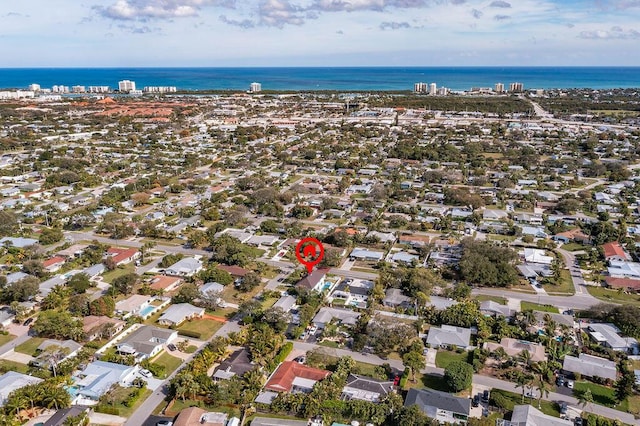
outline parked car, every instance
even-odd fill
[[[306,356],[301,356],[294,358],[293,362],[294,361],[298,363],[303,364],[304,364],[306,358],[304,357]]]
[[[174,344],[170,343],[172,344],[168,344],[167,347],[170,351],[174,351],[178,349],[177,348]]]
[[[490,394],[489,390],[484,390],[482,396],[482,401],[483,403],[487,403],[489,402]]]
[[[583,421],[582,417],[576,417],[574,420],[574,426],[583,426]]]
[[[472,402],[472,406],[475,407],[479,407],[480,397],[477,393],[473,398]]]
[[[145,377],[148,378],[152,377],[152,373],[149,370],[143,369],[141,371],[140,369],[140,374]]]
[[[29,318],[25,321],[24,321],[23,325],[25,326],[29,326],[34,320],[34,318]]]
[[[161,420],[156,423],[156,426],[173,426],[173,422],[168,420]]]
[[[396,375],[394,378],[393,384],[394,386],[398,386],[400,382],[401,378],[399,375]]]
[[[565,382],[566,386],[567,387],[570,389],[573,389],[574,387],[574,382],[573,380],[569,380]]]
[[[560,387],[564,385],[565,381],[565,380],[564,376],[558,376],[556,380],[556,385]]]
[[[568,408],[567,403],[563,402],[561,402],[560,405],[560,414],[563,415],[567,413]]]

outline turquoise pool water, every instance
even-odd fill
[[[69,386],[65,387],[65,388],[72,398],[72,399],[76,397],[77,397],[78,391],[81,389],[77,386],[73,385],[71,386]]]
[[[144,308],[140,310],[140,316],[144,317],[152,313],[156,308],[156,306],[149,305]]]

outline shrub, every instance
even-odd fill
[[[118,408],[109,406],[107,405],[97,405],[94,410],[97,412],[101,413],[114,415],[118,416],[120,415],[120,411]]]
[[[473,367],[468,363],[461,361],[453,361],[445,368],[444,377],[446,383],[450,390],[454,392],[459,392],[467,388],[471,385],[473,376]]]
[[[201,333],[195,331],[185,330],[179,330],[178,333],[180,335],[193,338],[200,339],[201,337]]]

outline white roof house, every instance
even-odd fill
[[[470,344],[471,329],[467,328],[457,327],[449,325],[443,325],[439,327],[432,326],[429,330],[426,342],[432,348],[453,346],[463,348],[468,348]]]
[[[98,401],[100,397],[110,389],[113,384],[118,383],[122,386],[129,386],[135,377],[135,373],[139,370],[139,366],[130,366],[101,361],[95,361],[88,364],[84,370],[75,376],[74,386],[78,387],[78,399],[85,398],[94,401]],[[77,400],[73,403],[81,402]]]
[[[617,374],[616,363],[607,359],[582,353],[578,356],[580,357],[565,356],[563,366],[563,370],[574,373],[579,373],[583,376],[588,377],[600,377],[604,379],[616,380]]]
[[[524,257],[525,261],[531,263],[535,263],[549,265],[553,262],[554,258],[553,256],[549,256],[545,255],[545,251],[540,249],[524,248]]]
[[[203,308],[196,307],[188,303],[181,303],[169,307],[158,320],[159,323],[165,325],[172,326],[178,325],[187,320],[197,317],[202,317],[206,310]]]
[[[42,379],[35,377],[12,371],[9,371],[0,376],[0,407],[4,405],[9,395],[14,391],[23,387],[30,385],[39,383],[43,381]]]
[[[357,247],[351,252],[350,257],[358,259],[366,260],[371,261],[381,261],[384,257],[384,252],[369,250],[362,248]]]
[[[188,277],[192,276],[201,270],[203,266],[202,262],[199,260],[191,257],[187,257],[180,260],[169,267],[164,271],[167,275]]]

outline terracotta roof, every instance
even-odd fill
[[[151,282],[150,288],[157,290],[163,290],[167,288],[177,284],[183,280],[178,277],[158,275],[159,276],[154,276]]]
[[[122,326],[126,323],[125,322],[115,318],[111,318],[106,316],[92,316],[83,317],[83,330],[86,334],[90,332],[96,328],[108,324],[112,324],[117,327]]]
[[[627,258],[628,256],[626,252],[618,242],[611,242],[605,244],[602,246],[604,251],[605,258],[613,257],[618,256],[622,258]]]
[[[126,261],[133,258],[138,252],[138,250],[134,248],[125,249],[121,248],[112,247],[107,250],[108,255],[112,255],[112,258],[117,265],[121,262]]]
[[[292,388],[294,379],[297,378],[319,381],[325,378],[331,374],[330,371],[318,369],[306,366],[293,361],[287,361],[282,363],[271,377],[265,386],[265,389],[280,392],[289,392]]]
[[[617,288],[629,289],[633,289],[637,291],[640,290],[640,280],[627,278],[609,277],[605,277],[605,281],[608,287]]]
[[[223,413],[214,413],[208,412],[198,407],[189,407],[181,411],[174,422],[174,426],[198,426],[202,425],[209,426],[225,426],[227,419],[227,415]]]
[[[583,241],[587,241],[591,238],[586,234],[579,228],[575,228],[564,232],[557,233],[556,236],[565,237],[569,239],[575,239]]]
[[[218,265],[218,269],[225,271],[229,273],[234,276],[243,277],[251,271],[234,265],[231,266],[227,265]]]
[[[43,267],[46,268],[54,265],[56,264],[63,263],[67,260],[64,258],[59,256],[55,256],[43,262]]]

